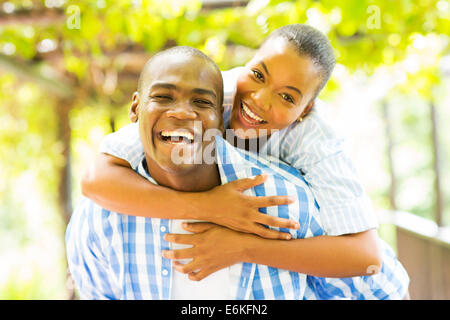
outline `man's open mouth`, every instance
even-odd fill
[[[268,123],[266,121],[258,115],[253,112],[248,106],[245,102],[241,101],[241,105],[240,111],[243,119],[250,124],[255,125]]]
[[[194,134],[185,129],[178,129],[174,130],[162,130],[159,134],[159,139],[167,143],[177,143],[192,144],[194,141]]]

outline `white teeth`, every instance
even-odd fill
[[[184,131],[180,131],[174,130],[176,131],[163,131],[161,132],[161,136],[168,137],[176,136],[179,137],[184,137],[190,140],[193,140],[194,138],[193,134],[189,133],[191,132]]]
[[[243,108],[246,114],[251,118],[257,121],[261,122],[265,121],[264,120],[255,114],[243,103],[242,104]]]

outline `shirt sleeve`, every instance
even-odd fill
[[[406,271],[395,255],[395,254],[388,244],[380,240],[382,255],[383,253],[383,262],[380,270],[373,270],[379,272],[372,275],[366,276],[343,278],[325,278],[310,276],[307,277],[307,285],[309,290],[308,292],[307,299],[334,300],[344,299],[361,300],[402,300],[408,292],[410,279]],[[374,266],[369,266],[368,270],[369,274],[372,270],[369,269]]]
[[[100,246],[100,241],[96,231],[93,212],[95,205],[86,199],[77,208],[73,215],[66,231],[66,249],[69,269],[76,287],[81,299],[86,300],[106,300],[117,299],[117,292],[110,270],[109,262]]]
[[[223,115],[225,128],[228,128],[229,126],[230,119],[233,101],[234,96],[236,89],[237,78],[242,71],[243,73],[244,67],[237,67],[232,69],[222,72],[223,81],[224,85],[224,99],[223,103],[224,111]]]
[[[377,219],[373,209],[371,201],[364,190],[352,161],[345,152],[344,140],[336,135],[334,131],[320,118],[319,113],[316,111],[306,117],[303,122],[292,125],[281,144],[281,159],[300,171],[309,185],[320,208],[320,218],[327,235],[338,235],[361,232],[378,227]]]
[[[139,131],[139,127],[138,123],[133,123],[124,127],[113,133],[109,134],[101,141],[99,149],[100,153],[105,153],[127,161],[135,171],[139,164],[142,159],[142,155],[144,151],[140,138]]]

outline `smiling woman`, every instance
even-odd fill
[[[283,27],[271,34],[254,56],[246,65],[238,78],[231,116],[230,127],[234,129],[240,138],[251,139],[265,134],[271,130],[278,130],[283,129],[297,120],[301,120],[307,115],[314,105],[314,100],[329,78],[334,65],[334,54],[328,40],[322,33],[306,25],[296,25]]]

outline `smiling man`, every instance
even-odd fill
[[[139,174],[156,183],[181,191],[204,191],[220,184],[220,175],[216,164],[193,160],[198,154],[212,144],[214,139],[202,139],[203,133],[211,129],[223,131],[222,105],[223,89],[222,76],[216,64],[200,51],[189,47],[175,47],[157,54],[149,60],[142,71],[138,86],[138,91],[133,94],[129,118],[137,123],[145,154],[137,170]],[[70,269],[81,297],[87,299],[181,299],[188,295],[192,298],[224,299],[230,297],[228,290],[211,290],[211,288],[226,287],[228,280],[225,270],[200,283],[191,281],[179,272],[172,277],[170,260],[162,258],[162,250],[181,248],[183,246],[171,245],[162,238],[168,231],[181,232],[181,222],[177,220],[156,219],[128,216],[105,210],[87,199],[83,199],[72,216],[66,235],[67,252]],[[180,152],[183,161],[173,161]]]
[[[176,48],[158,54],[148,62],[144,68],[137,92],[133,96],[132,105],[130,111],[130,119],[135,123],[139,118],[139,132],[144,149],[147,166],[151,175],[159,184],[183,191],[199,191],[209,189],[221,183],[216,164],[206,164],[194,158],[202,155],[202,151],[207,148],[213,139],[203,139],[203,133],[209,130],[223,130],[222,112],[223,86],[221,74],[215,63],[198,50],[188,47],[174,47]],[[180,156],[182,161],[177,161],[176,156]]]

